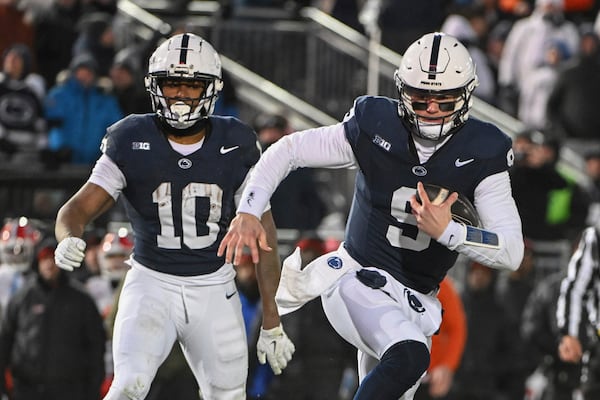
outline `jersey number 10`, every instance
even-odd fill
[[[181,213],[182,217],[181,222],[183,237],[175,236],[175,231],[172,207],[171,184],[164,182],[153,192],[153,202],[158,204],[158,211],[161,231],[157,238],[157,245],[162,248],[173,249],[181,249],[182,241],[189,249],[200,249],[209,247],[217,240],[219,229],[218,221],[221,219],[223,191],[218,185],[203,183],[189,183],[182,191]],[[208,229],[208,234],[197,236],[196,201],[197,197],[207,197],[210,202],[210,209],[208,218],[205,223]]]

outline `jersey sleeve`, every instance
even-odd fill
[[[102,154],[96,163],[88,180],[88,182],[93,183],[103,188],[116,201],[121,193],[121,192],[126,185],[126,179],[122,172],[118,167],[106,154]]]
[[[252,167],[257,163],[261,156],[262,152],[261,147],[256,134],[250,127],[241,121],[234,117],[220,118],[229,122],[229,126],[234,126],[235,129],[226,128],[225,131],[218,132],[217,134],[223,134],[232,135],[227,139],[230,141],[229,146],[233,146],[238,142],[243,148],[243,164],[247,167]]]
[[[384,125],[389,123],[391,125],[398,122],[397,113],[395,110],[397,106],[392,100],[383,97],[361,96],[355,100],[352,108],[345,115],[343,122],[348,142],[354,147],[359,146],[360,134],[367,134],[371,140],[375,135],[375,130]],[[394,115],[395,120],[390,120],[389,115]],[[392,109],[390,113],[390,106]]]
[[[482,164],[476,181],[480,183],[488,177],[503,172],[507,171],[514,165],[514,153],[512,147],[512,139],[495,126],[487,122],[477,121],[479,123],[474,127],[478,132],[473,141],[472,146],[473,155],[484,160]]]
[[[238,208],[238,212],[250,213],[260,218],[271,196],[279,184],[291,171],[302,167],[325,168],[341,168],[353,166],[355,161],[352,149],[346,139],[344,127],[341,123],[331,126],[316,128],[298,132],[285,136],[271,146],[262,156],[252,172],[248,185],[244,191]]]
[[[101,142],[100,149],[102,154],[96,163],[88,180],[90,182],[102,187],[116,201],[120,195],[122,190],[126,187],[126,179],[124,175],[116,161],[119,157],[118,149],[122,134],[120,132],[129,124],[119,121],[108,128],[106,133]]]
[[[131,129],[135,129],[135,124],[131,117],[127,117],[108,127],[105,135],[102,140],[100,147],[101,152],[108,157],[117,165],[122,164],[121,155],[123,146],[126,139],[126,135]]]

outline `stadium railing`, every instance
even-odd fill
[[[374,44],[365,36],[315,8],[307,7],[285,18],[273,20],[273,15],[259,16],[251,13],[225,18],[221,15],[218,1],[189,1],[186,13],[175,12],[171,1],[149,0],[140,1],[120,0],[118,4],[118,17],[131,28],[128,40],[132,42],[148,40],[158,33],[167,36],[176,27],[183,26],[208,37],[222,55],[224,68],[232,75],[242,107],[242,118],[250,122],[253,115],[259,112],[284,112],[295,128],[301,129],[334,123],[342,118],[356,96],[367,93],[367,85],[373,74],[377,75],[378,94],[397,97],[393,74],[401,59],[400,55],[380,45]],[[475,98],[472,116],[494,123],[513,136],[524,128],[522,123],[489,104]],[[354,170],[328,170],[321,174],[322,179],[330,181],[339,198],[338,205],[343,210],[348,210],[354,178]],[[580,180],[584,179],[581,157],[567,149],[561,155],[560,166]],[[15,200],[24,194],[13,195],[6,179],[1,185],[11,209],[27,202]],[[39,176],[34,170],[30,175],[20,173],[19,187],[34,186]],[[53,182],[61,186],[65,180],[72,184],[73,172],[52,172]],[[375,72],[369,60],[374,52],[378,60]],[[82,182],[87,176],[87,172],[79,177]]]

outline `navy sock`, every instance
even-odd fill
[[[429,352],[427,346],[423,343],[411,340],[407,340],[395,344],[386,351],[377,366],[365,377],[353,399],[354,400],[397,400],[409,389],[413,386],[426,370],[429,366],[430,358]]]

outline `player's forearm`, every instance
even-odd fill
[[[81,212],[81,211],[74,201],[69,201],[62,206],[58,212],[55,225],[55,235],[57,240],[59,241],[67,237],[82,237],[87,221],[85,214]]]
[[[264,329],[270,329],[279,325],[280,320],[275,301],[275,294],[279,283],[280,275],[280,261],[277,247],[276,228],[269,210],[262,219],[262,223],[267,235],[268,244],[273,249],[269,252],[265,251],[261,251],[260,260],[256,267],[257,279],[261,297],[261,301],[263,313],[263,323],[262,325]]]
[[[524,252],[521,221],[517,208],[511,194],[511,188],[508,172],[505,171],[485,178],[475,189],[475,200],[474,204],[482,221],[484,230],[497,237],[497,245],[493,246],[477,245],[477,243],[465,243],[467,236],[467,231],[463,226],[459,227],[452,221],[440,241],[444,244],[444,237],[448,242],[454,234],[453,241],[447,246],[471,259],[493,268],[516,270],[520,265]]]
[[[343,125],[339,124],[331,126],[318,128],[293,133],[284,137],[270,147],[263,155],[252,171],[248,183],[243,192],[237,211],[252,214],[259,218],[265,209],[270,198],[282,180],[292,171],[301,167],[311,167],[340,168],[352,166],[355,161],[351,146],[346,140]]]
[[[62,206],[58,212],[55,225],[55,237],[59,241],[67,237],[82,237],[86,225],[90,222],[109,209],[114,205],[114,201],[106,191],[98,185],[88,182],[71,198]]]
[[[257,278],[261,297],[261,301],[263,313],[262,317],[263,321],[262,325],[264,329],[270,329],[279,325],[280,320],[276,304],[274,299],[279,279],[279,271],[275,272],[273,267],[265,267],[265,264],[273,265],[275,263],[267,261],[267,259],[272,257],[271,254],[261,256],[261,261],[257,267]]]
[[[523,257],[524,249],[522,234],[520,229],[497,231],[499,230],[484,230],[485,234],[493,235],[497,244],[490,247],[486,240],[481,241],[468,240],[468,228],[461,224],[451,221],[447,229],[437,241],[471,259],[489,267],[500,269],[518,270]]]

